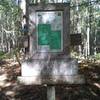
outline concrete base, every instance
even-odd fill
[[[19,75],[18,80],[21,84],[28,85],[42,85],[46,84],[50,85],[63,84],[81,84],[85,83],[84,76],[80,75],[75,75],[73,76],[63,76],[62,78],[58,78],[61,76],[57,76],[49,78],[42,78],[42,80],[39,76],[27,77],[29,76],[25,77],[27,76],[23,77],[20,77]]]
[[[46,77],[51,76],[55,77],[56,76],[61,76],[58,78],[61,78],[63,76],[73,76],[78,74],[78,63],[76,59],[72,59],[68,58],[69,59],[65,59],[61,58],[63,59],[54,59],[56,60],[49,59],[51,60],[47,59],[34,59],[28,60],[22,63],[21,70],[21,75],[23,76],[27,76],[25,77],[30,76],[41,76],[41,78],[45,76]]]
[[[21,75],[23,76],[18,77],[19,82],[27,85],[34,84],[34,85],[49,84],[55,85],[56,84],[80,84],[84,83],[84,78],[83,76],[78,74],[78,63],[76,59],[69,58],[65,59],[66,58],[62,58],[60,59],[34,59],[28,60],[22,63],[21,70]]]

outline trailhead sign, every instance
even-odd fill
[[[38,46],[43,46],[47,45],[50,49],[51,53],[53,51],[61,51],[62,49],[63,35],[62,31],[63,33],[63,12],[61,11],[40,11],[39,13],[39,10],[36,14],[37,18],[36,16],[37,20],[37,30],[38,42]]]
[[[29,27],[30,39],[30,43],[29,48],[30,46],[30,51],[29,53],[31,57],[26,60],[22,63],[21,70],[21,76],[17,78],[21,81],[19,82],[21,82],[28,85],[33,84],[39,85],[44,84],[50,85],[63,84],[81,84],[85,81],[84,80],[82,77],[82,75],[78,74],[78,63],[76,59],[70,57],[70,4],[65,4],[67,3],[63,4],[39,4],[29,5],[29,9],[28,7],[29,13]]]

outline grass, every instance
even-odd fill
[[[6,59],[8,59],[12,58],[13,55],[12,52],[8,53],[1,51],[0,52],[0,58],[1,60]]]
[[[99,60],[100,60],[100,53],[97,53],[95,56],[96,59]]]
[[[0,52],[0,59],[4,59],[3,58],[5,54],[5,52],[1,51]]]

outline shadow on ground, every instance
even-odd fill
[[[47,87],[45,86],[35,86],[29,85],[27,86],[18,84],[17,80],[17,76],[21,75],[20,74],[20,68],[19,66],[15,64],[10,66],[6,65],[8,66],[4,65],[7,63],[3,63],[0,67],[2,74],[0,74],[0,100],[47,100],[47,93],[46,95]],[[60,86],[56,86],[56,100],[100,100],[100,68],[99,64],[92,64],[88,65],[84,64],[82,66],[82,63],[80,67],[80,71],[83,75],[84,74],[86,80],[86,84],[82,85],[74,85]],[[3,66],[5,67],[2,67]]]

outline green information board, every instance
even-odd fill
[[[63,20],[62,22],[62,13],[63,15],[62,11],[48,11],[50,12],[46,11],[39,11],[41,12],[37,12],[37,32],[38,42],[38,46],[46,46],[44,45],[48,46],[51,52],[53,51],[57,52],[55,51],[61,51],[62,49],[62,38],[63,40],[62,35],[63,26],[62,24]]]
[[[50,24],[39,24],[38,27],[38,45],[49,45],[49,34],[51,33],[51,29]]]
[[[50,49],[53,50],[51,49],[56,50],[60,50],[61,48],[61,31],[51,31],[49,45],[50,43]]]
[[[38,45],[43,45],[41,46],[46,45],[48,45],[51,51],[52,50],[56,50],[61,49],[61,31],[52,31],[51,29],[51,25],[49,24],[39,24],[38,27]]]

